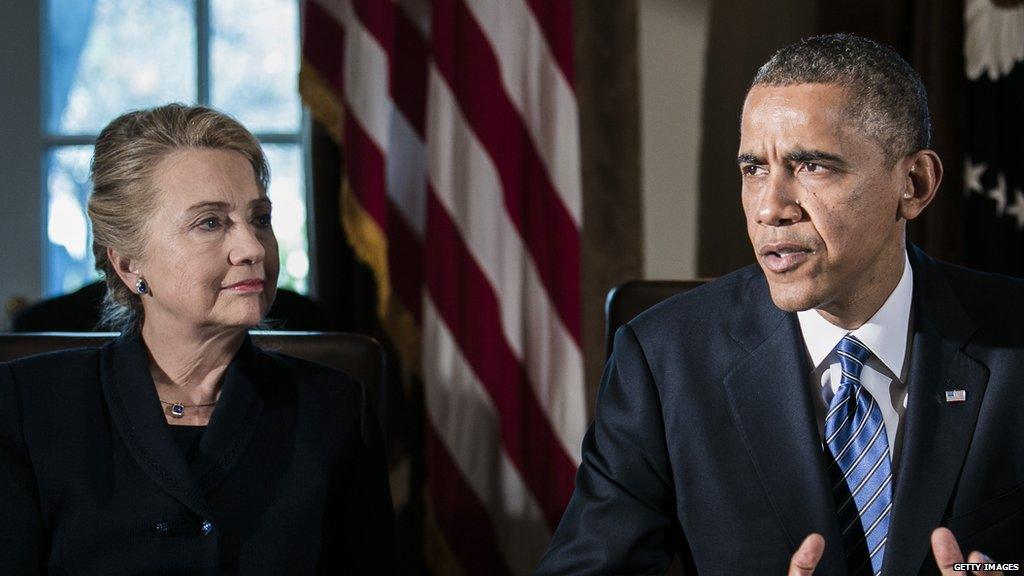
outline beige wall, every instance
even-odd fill
[[[650,279],[682,279],[695,277],[697,272],[698,191],[702,101],[710,0],[639,0],[639,38],[641,121],[641,173],[643,212],[644,277]]]
[[[735,166],[739,114],[745,90],[758,67],[777,49],[818,31],[818,3],[814,0],[780,0],[772,5],[776,18],[765,19],[749,16],[763,9],[763,3],[752,0],[638,0],[640,89],[641,167],[644,263],[645,278],[685,278],[718,276],[753,262],[739,201],[739,178]]]

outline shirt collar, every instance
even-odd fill
[[[904,254],[904,269],[900,281],[880,308],[870,319],[857,329],[850,332],[829,322],[813,309],[797,312],[799,323],[807,350],[815,367],[820,366],[832,352],[841,339],[848,333],[852,334],[868,347],[893,375],[899,378],[903,367],[906,352],[913,288],[913,273],[908,257]]]

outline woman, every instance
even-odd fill
[[[261,321],[274,299],[278,268],[277,244],[271,224],[267,163],[258,142],[244,127],[225,115],[206,108],[171,105],[122,115],[105,128],[97,140],[92,168],[94,189],[89,204],[96,264],[108,284],[104,319],[123,336],[97,350],[78,350],[32,357],[0,366],[0,574],[306,574],[385,573],[393,572],[393,519],[380,433],[363,388],[333,369],[255,348],[246,332]]]

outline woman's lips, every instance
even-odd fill
[[[259,292],[263,290],[264,283],[263,280],[256,279],[252,280],[248,280],[225,287],[225,290],[228,290],[236,292]]]
[[[768,252],[762,256],[764,262],[768,269],[776,273],[784,273],[793,270],[809,258],[811,252],[806,250],[801,250],[791,251],[787,250],[780,252]]]

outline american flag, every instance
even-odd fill
[[[964,56],[966,81],[967,131],[964,183],[966,221],[965,240],[965,263],[973,268],[1024,277],[1024,167],[1020,160],[1024,152],[1024,4],[1017,2],[999,2],[991,0],[965,0],[965,37]]]
[[[586,420],[580,330],[580,241],[582,205],[577,107],[573,83],[571,0],[309,0],[304,4],[301,91],[313,114],[327,126],[343,149],[342,224],[356,254],[374,271],[378,290],[378,315],[401,355],[423,382],[426,408],[427,558],[434,573],[528,574],[539,560],[571,494]]]

